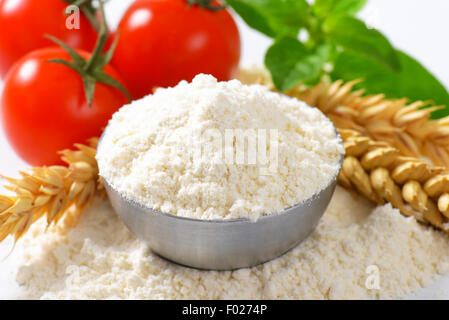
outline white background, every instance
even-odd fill
[[[405,51],[419,60],[439,78],[448,89],[449,87],[449,0],[370,0],[367,6],[360,15],[368,24],[381,30],[392,42],[396,47]],[[243,50],[242,65],[262,64],[264,51],[270,45],[270,40],[257,32],[249,29],[239,20],[238,22],[242,37]],[[8,241],[0,245],[0,298],[10,297],[17,290],[14,280],[14,257],[4,260],[12,244]],[[0,174],[15,176],[19,169],[24,169],[28,166],[20,160],[9,147],[0,126]],[[416,297],[433,298],[449,298],[449,277],[444,277],[428,288],[419,293]],[[115,27],[124,11],[133,0],[110,0],[106,7],[110,26]]]

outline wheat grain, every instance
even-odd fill
[[[444,216],[449,218],[449,195],[447,192],[439,197],[438,203],[438,207]]]

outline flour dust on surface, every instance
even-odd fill
[[[405,217],[389,205],[376,208],[361,198],[356,199],[341,187],[337,189],[331,204],[315,232],[299,246],[278,259],[253,268],[223,272],[195,270],[170,263],[155,255],[140,241],[136,240],[116,216],[106,200],[86,212],[78,226],[65,234],[54,232],[43,233],[44,223],[39,223],[17,244],[16,253],[21,257],[16,278],[22,289],[23,298],[61,299],[346,299],[401,298],[431,283],[441,274],[449,273],[449,239],[445,234],[417,223],[414,219]]]

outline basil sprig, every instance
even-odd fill
[[[417,61],[403,52],[396,50],[385,36],[379,31],[369,27],[361,20],[356,17],[357,12],[363,8],[368,0],[316,0],[311,5],[305,0],[226,0],[227,4],[233,8],[249,26],[274,39],[273,45],[266,51],[265,64],[272,76],[276,88],[282,91],[287,91],[299,83],[312,84],[318,82],[323,76],[328,75],[334,80],[341,79],[348,81],[361,78],[366,80],[358,85],[364,88],[367,93],[383,93],[392,98],[401,98],[406,97],[413,100],[431,101],[435,104],[448,106],[432,114],[435,119],[449,115],[449,94],[439,80]]]

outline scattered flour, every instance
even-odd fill
[[[184,81],[174,88],[160,89],[155,93],[124,107],[114,115],[108,126],[97,155],[101,175],[116,189],[131,199],[163,212],[199,219],[226,219],[249,218],[255,220],[261,215],[279,212],[308,198],[326,187],[338,171],[340,158],[344,151],[331,122],[318,109],[309,107],[302,102],[270,91],[265,87],[256,85],[248,86],[236,80],[221,83],[209,75],[199,75],[190,84]],[[246,136],[253,146],[259,147],[259,130],[265,130],[266,145],[257,151],[256,161],[238,162],[239,146],[243,148],[243,154],[248,158],[251,150],[250,143],[238,143]],[[262,169],[267,169],[267,163],[258,159],[263,153],[275,168],[273,175],[260,174]],[[235,134],[230,143],[226,144],[226,132]],[[276,130],[277,134],[272,135],[270,130]],[[231,158],[226,158],[226,154],[231,154]]]
[[[257,267],[230,272],[212,272],[190,269],[172,264],[156,256],[130,234],[106,202],[86,212],[78,227],[63,236],[56,233],[43,233],[44,223],[37,223],[17,245],[16,251],[23,259],[18,268],[17,281],[22,285],[24,298],[65,299],[308,299],[336,299],[401,298],[429,284],[441,274],[449,273],[449,238],[443,233],[419,224],[412,218],[406,218],[389,205],[376,208],[361,198],[354,200],[350,194],[338,187],[330,206],[317,229],[306,241],[280,258]],[[370,290],[365,287],[367,277],[366,268],[374,264],[379,270],[379,290]]]

